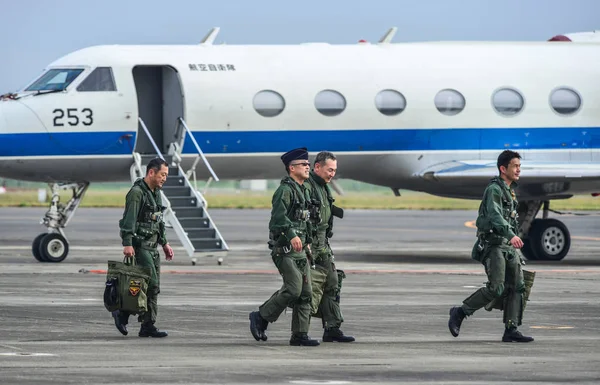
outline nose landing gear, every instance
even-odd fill
[[[48,232],[40,234],[32,241],[32,254],[39,262],[61,262],[67,257],[69,250],[69,244],[64,233],[64,229],[74,214],[89,186],[89,182],[80,182],[80,183],[60,185],[54,183],[49,185],[52,192],[52,197],[49,210],[45,214],[40,223],[44,225],[48,228]],[[64,205],[59,204],[60,199],[59,190],[65,190],[72,189],[73,194],[70,200]]]

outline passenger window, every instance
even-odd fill
[[[550,96],[550,102],[551,106],[557,113],[562,114],[573,114],[579,110],[581,106],[581,98],[578,93],[573,90],[566,88],[560,88],[553,91]]]
[[[335,116],[341,114],[345,110],[346,106],[346,101],[343,95],[336,91],[332,90],[323,90],[316,95],[315,100],[315,106],[318,111],[322,114],[326,116]]]
[[[442,90],[436,94],[434,101],[435,105],[439,112],[445,115],[455,115],[459,113],[464,109],[466,104],[464,96],[459,92],[455,90],[451,89]]]
[[[285,106],[285,101],[283,97],[278,93],[274,91],[270,90],[263,90],[256,94],[253,100],[253,104],[256,111],[261,115],[265,117],[273,117],[278,115],[284,110]]]
[[[376,107],[381,113],[385,115],[390,116],[396,115],[404,111],[406,104],[406,99],[402,94],[394,90],[388,89],[379,92],[375,98],[375,103]]]
[[[523,109],[524,105],[524,99],[522,95],[517,91],[513,89],[508,88],[504,88],[496,91],[493,95],[492,99],[492,103],[494,108],[499,114],[508,116],[517,114]]]
[[[111,67],[98,67],[77,87],[77,91],[84,92],[112,91],[116,91],[116,87]]]

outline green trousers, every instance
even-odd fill
[[[323,327],[328,328],[335,327],[339,328],[343,321],[339,300],[339,289],[338,274],[333,261],[333,254],[329,246],[324,246],[326,247],[313,249],[313,255],[318,273],[311,275],[312,279],[312,311],[314,316],[320,316],[323,321]]]
[[[521,324],[524,283],[523,275],[520,258],[516,253],[511,251],[508,247],[498,246],[490,246],[490,250],[487,253],[482,262],[484,265],[488,280],[485,287],[481,288],[463,301],[462,309],[467,316],[471,315],[477,310],[483,307],[495,299],[500,297],[504,297],[504,315],[503,320],[507,327],[515,327]]]
[[[291,330],[293,334],[302,333],[308,333],[310,321],[311,282],[310,273],[310,267],[304,251],[298,252],[292,251],[287,254],[273,254],[272,257],[275,264],[283,278],[283,286],[276,292],[264,303],[259,308],[260,315],[269,322],[275,322],[287,307],[292,307],[292,319]]]
[[[147,311],[143,314],[139,315],[138,321],[144,324],[153,324],[156,322],[158,309],[157,298],[160,291],[160,257],[159,252],[155,249],[139,248],[135,248],[135,252],[136,264],[140,266],[151,268],[151,276],[148,287],[147,296]],[[127,324],[130,313],[125,312],[121,312],[120,317],[122,323]]]

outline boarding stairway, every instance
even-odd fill
[[[157,153],[142,155],[133,151],[134,162],[130,169],[132,183],[139,178],[145,175],[145,167],[150,160],[158,156],[166,161],[169,165],[169,175],[161,191],[163,203],[166,208],[164,212],[164,218],[167,225],[172,227],[194,265],[199,257],[207,257],[218,256],[220,265],[229,248],[207,210],[207,202],[203,195],[196,187],[195,168],[202,159],[212,175],[205,185],[208,186],[212,180],[219,180],[201,150],[183,119],[178,118],[178,141],[170,144],[168,153],[164,154],[159,151],[144,122],[139,118],[141,125]],[[181,152],[186,134],[189,135],[196,148],[198,155],[191,168],[186,173],[181,165]],[[194,184],[190,181],[189,177],[193,177]]]

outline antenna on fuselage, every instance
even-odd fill
[[[208,45],[212,45],[218,34],[220,30],[220,27],[213,27],[201,41],[200,44]]]
[[[379,43],[389,44],[392,40],[397,31],[397,27],[391,27],[386,33],[379,41]]]

